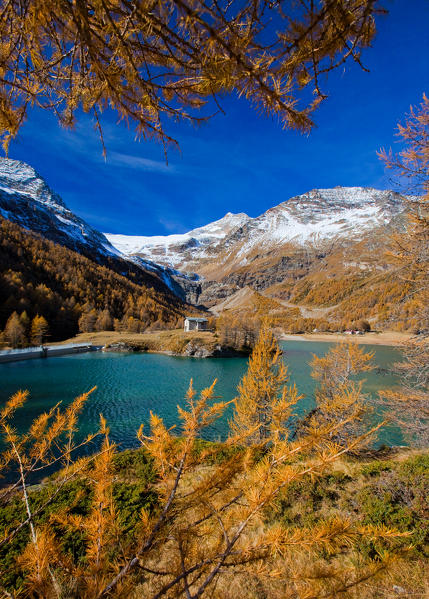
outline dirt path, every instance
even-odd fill
[[[313,308],[308,306],[295,304],[281,300],[277,298],[273,298],[284,306],[290,308],[299,308],[302,318],[312,318],[316,319],[325,317],[327,313],[337,307],[336,305],[327,307],[317,307]]]
[[[348,341],[360,344],[399,346],[411,338],[412,334],[392,331],[386,331],[378,333],[372,332],[361,335],[352,335],[337,333],[312,333],[296,335],[290,334],[285,334],[281,335],[280,339],[285,340],[317,341],[326,342],[331,342]]]

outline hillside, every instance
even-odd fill
[[[69,209],[59,195],[52,190],[42,176],[29,165],[20,161],[0,158],[0,216],[5,218],[52,241],[76,252],[99,264],[107,267],[137,284],[154,288],[168,297],[173,294],[184,300],[186,293],[192,301],[194,288],[199,289],[192,276],[188,277],[177,271],[160,265],[150,260],[134,256],[130,258],[124,255],[113,246],[103,234],[95,229]]]
[[[150,327],[172,327],[182,320],[183,313],[193,310],[172,294],[167,295],[154,288],[134,283],[124,276],[69,249],[44,238],[0,217],[0,330],[4,328],[7,320],[13,312],[26,313],[24,320],[33,318],[38,314],[45,317],[49,323],[50,340],[60,340],[74,335],[78,332],[80,319],[85,316],[86,322],[81,321],[81,328],[90,330],[102,325],[108,328],[122,328],[136,331]]]
[[[317,328],[346,328],[364,318],[374,327],[407,330],[419,329],[417,314],[422,301],[418,294],[407,300],[409,285],[398,277],[387,258],[392,233],[404,229],[404,197],[392,191],[367,188],[339,188],[314,190],[281,203],[255,218],[242,214],[228,214],[220,220],[185,234],[162,237],[131,237],[105,234],[113,245],[130,256],[139,256],[196,273],[201,286],[198,303],[210,307],[216,315],[225,310],[252,310],[249,291],[253,291],[280,302],[286,312],[281,315],[281,308],[275,310],[276,322],[290,332],[307,331]]]

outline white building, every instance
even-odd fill
[[[205,318],[195,317],[186,317],[184,323],[184,331],[191,331],[195,330],[198,331],[203,330],[207,330],[208,322],[209,321]]]

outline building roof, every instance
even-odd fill
[[[201,322],[207,322],[208,320],[207,318],[193,317],[187,317],[184,319],[188,321]]]

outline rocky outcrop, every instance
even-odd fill
[[[125,353],[132,352],[143,351],[146,349],[140,345],[136,344],[132,344],[127,342],[117,342],[111,344],[105,345],[102,349],[103,352],[114,352]]]
[[[153,350],[150,346],[150,343],[133,343],[120,341],[107,345],[102,348],[102,352],[117,352],[121,353],[138,352],[147,352],[165,354],[173,356],[178,356],[198,358],[223,358],[242,357],[248,355],[248,352],[240,351],[230,347],[224,346],[220,344],[210,344],[206,345],[197,341],[190,341],[181,352],[175,352],[170,350],[158,348]]]
[[[190,357],[203,358],[227,358],[247,356],[249,352],[237,350],[236,349],[218,344],[211,348],[190,342],[186,347],[184,351],[181,355]]]
[[[186,346],[182,355],[190,357],[202,358],[213,357],[213,351],[204,346],[199,345],[192,342],[189,342]]]
[[[173,274],[171,277],[177,285],[178,289],[176,290],[176,294],[184,301],[190,304],[197,306],[202,303],[200,300],[202,289],[202,284],[199,280],[197,275],[191,275],[186,277],[178,274]]]

